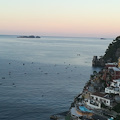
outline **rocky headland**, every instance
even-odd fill
[[[108,63],[113,62],[111,63],[116,62],[117,62],[117,61],[120,56],[120,36],[117,36],[119,37],[115,37],[117,38],[113,40],[112,43],[111,42],[106,50],[104,55],[99,57],[98,56],[94,56],[92,61],[92,65],[95,66],[103,66],[101,67],[105,66],[105,63]]]

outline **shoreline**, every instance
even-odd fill
[[[67,115],[70,114],[69,111],[65,111],[65,112],[54,114],[50,116],[50,120],[64,120]]]
[[[114,67],[113,68],[116,67],[117,70],[116,62],[116,64],[112,63],[108,63],[104,66],[105,67],[98,72],[98,73],[95,71],[93,71],[93,75],[90,76],[90,80],[87,81],[84,87],[82,92],[75,97],[73,103],[71,103],[71,105],[69,109],[69,113],[68,111],[67,114],[62,115],[62,113],[59,113],[51,116],[50,118],[56,120],[84,120],[82,119],[87,120],[99,120],[97,119],[102,120],[114,120],[114,118],[118,118],[116,117],[120,115],[120,114],[113,110],[113,109],[115,106],[114,104],[112,107],[104,103],[104,105],[107,107],[103,107],[99,102],[100,106],[98,104],[97,106],[92,103],[88,102],[91,101],[89,100],[94,101],[93,97],[91,100],[91,95],[95,95],[95,92],[97,96],[97,93],[102,94],[100,95],[104,94],[104,96],[109,95],[104,89],[108,88],[106,87],[102,88],[102,90],[101,90],[98,88],[97,87],[95,91],[90,90],[90,89],[92,82],[95,83],[101,84],[102,86],[100,79],[101,78],[97,79],[98,76],[102,78],[101,75],[101,73],[105,74],[104,69],[108,70],[109,66],[110,68]],[[92,110],[92,114],[90,116],[90,112],[81,111],[79,108],[79,106],[85,106],[85,109]],[[85,93],[89,94],[90,95],[86,97]],[[104,98],[110,100],[112,98]],[[95,85],[92,86],[95,87]],[[117,95],[115,94],[114,94],[115,96]],[[101,99],[103,99],[102,97]],[[87,114],[87,118],[86,116]],[[112,64],[112,67],[111,66]],[[95,80],[97,81],[94,81]],[[117,103],[116,104],[117,106]]]

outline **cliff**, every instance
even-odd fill
[[[108,48],[107,48],[103,57],[103,58],[105,61],[106,63],[108,61],[113,62],[117,62],[117,61],[120,56],[120,36],[118,36],[118,38],[117,36],[115,40],[113,40],[113,42],[109,44]]]
[[[92,61],[92,65],[95,66],[103,66],[106,64],[104,63],[113,62],[117,62],[117,61],[120,56],[120,36],[116,37],[116,39],[112,41],[112,44],[111,42],[105,52],[105,53],[102,57],[98,58],[96,57],[98,56],[94,56]]]

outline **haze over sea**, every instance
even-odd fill
[[[106,49],[113,39],[108,38],[103,40],[99,38],[71,37],[72,38],[62,37],[45,37],[30,39],[32,38],[17,38],[17,36],[1,35],[0,38],[0,120],[49,120],[50,115],[66,111],[68,111],[71,103],[76,95],[82,92],[82,90],[86,82],[89,80],[90,74],[92,74],[94,70],[99,70],[99,68],[93,68],[91,62],[94,55],[99,55],[97,56],[103,55]]]

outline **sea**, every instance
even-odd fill
[[[95,70],[98,71],[102,68],[96,67],[97,68],[92,67],[92,62],[93,56],[99,56],[104,55],[105,51],[108,47],[108,45],[112,42],[113,38],[99,39],[101,38],[79,37],[59,37],[45,36],[41,36],[41,38],[19,38],[15,35],[0,35],[0,120],[49,120],[51,115],[67,111],[69,110],[71,104],[76,96],[81,93],[86,82],[90,79],[90,76]]]

